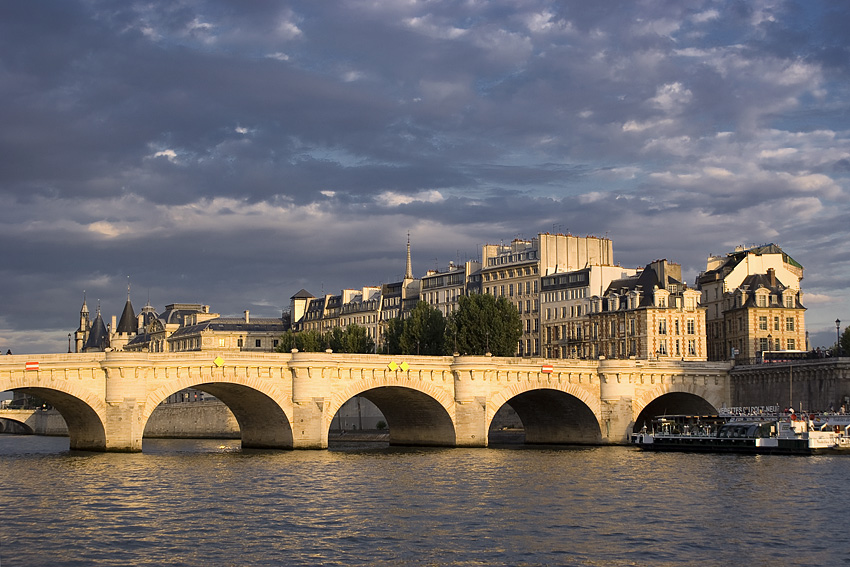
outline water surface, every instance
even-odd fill
[[[282,565],[487,566],[491,565],[666,566],[700,565],[799,566],[850,564],[850,537],[846,524],[850,503],[847,488],[850,458],[841,456],[810,457],[642,453],[626,447],[446,449],[393,448],[383,445],[338,445],[329,451],[241,451],[238,440],[146,440],[141,454],[70,453],[67,438],[0,435],[0,503],[2,507],[0,566],[200,565],[211,566]]]

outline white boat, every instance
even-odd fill
[[[850,415],[829,413],[737,414],[726,414],[716,415],[678,415],[660,416],[654,419],[651,425],[632,435],[632,443],[640,449],[659,451],[726,452],[768,454],[787,454],[850,453]]]

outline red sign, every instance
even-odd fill
[[[36,360],[36,362],[26,362],[25,365],[25,369],[28,370],[38,370],[39,368],[39,364]]]
[[[541,367],[541,371],[544,373],[552,373],[553,371],[553,366],[551,365],[544,365]]]

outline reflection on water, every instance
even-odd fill
[[[663,454],[642,453],[623,447],[564,448],[510,447],[491,449],[399,448],[378,444],[338,444],[330,451],[242,451],[237,440],[145,440],[143,454],[70,453],[67,438],[0,436],[0,497],[4,519],[0,535],[0,565],[357,565],[446,566],[517,565],[655,566],[710,565],[837,565],[850,563],[850,536],[843,522],[850,500],[844,487],[850,461],[843,457],[808,457]]]

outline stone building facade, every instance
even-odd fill
[[[727,360],[733,358],[753,359],[761,356],[763,352],[779,350],[807,350],[805,322],[801,286],[803,267],[774,243],[747,249],[739,248],[725,256],[713,256],[708,259],[706,271],[697,276],[697,285],[701,292],[701,302],[706,308],[706,324],[709,360]]]

